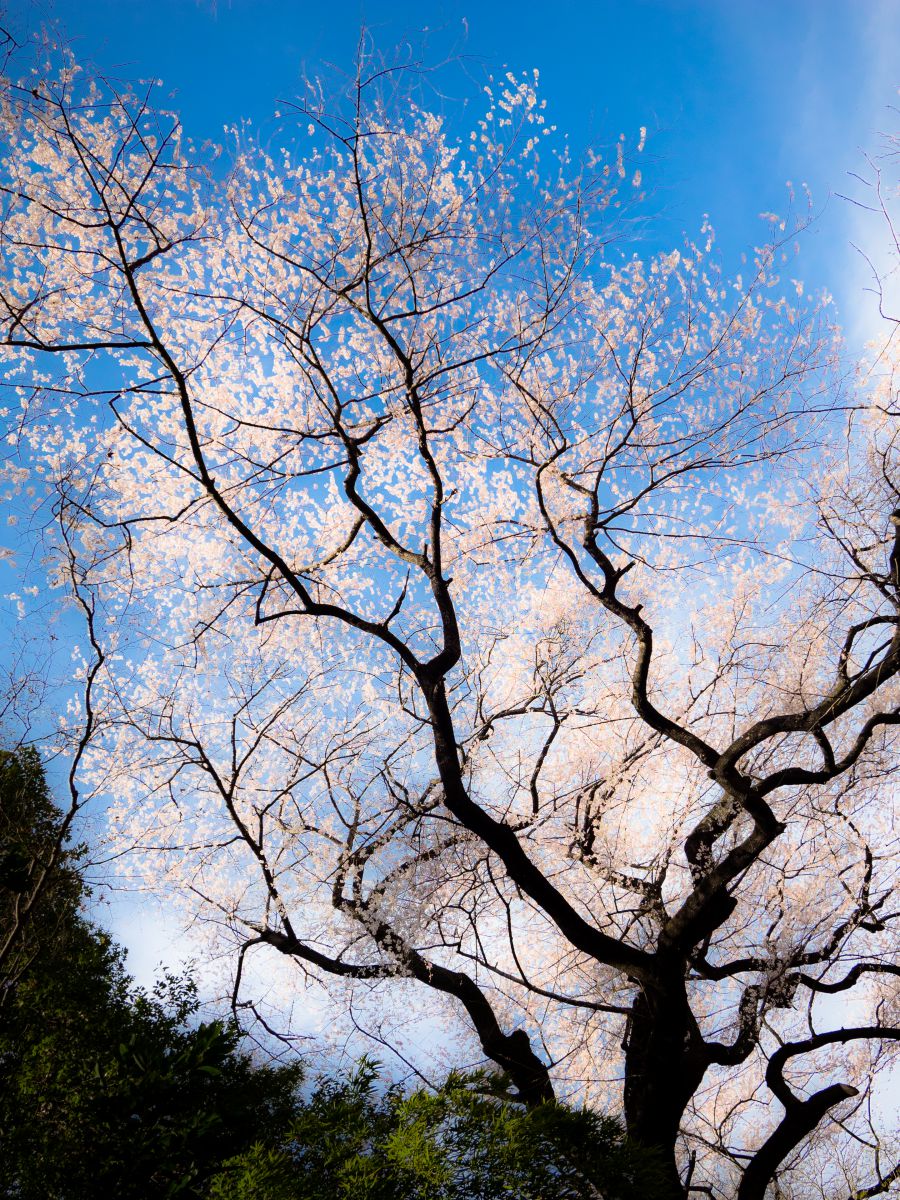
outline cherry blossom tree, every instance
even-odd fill
[[[13,486],[51,496],[65,537],[62,561],[92,617],[92,726],[78,766],[83,786],[107,797],[112,843],[235,949],[234,1007],[260,1013],[246,964],[281,955],[295,966],[297,986],[328,986],[338,1022],[356,996],[378,996],[387,1039],[411,1004],[438,1004],[453,1038],[472,1038],[527,1106],[561,1094],[622,1107],[631,1135],[662,1152],[674,1195],[880,1195],[897,1179],[900,1150],[884,1101],[899,1035],[894,760],[900,696],[900,468],[889,379],[856,389],[839,375],[828,311],[788,278],[794,233],[780,221],[733,279],[722,272],[709,227],[668,252],[650,252],[638,221],[642,139],[575,162],[549,121],[530,75],[489,80],[478,117],[444,111],[423,70],[362,58],[348,88],[308,89],[263,138],[236,128],[225,150],[194,146],[150,86],[130,87],[84,73],[69,56],[45,47],[35,70],[4,85],[0,308]]]

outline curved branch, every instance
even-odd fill
[[[341,905],[360,919],[368,917],[369,932],[377,944],[397,959],[397,967],[386,964],[351,964],[312,949],[295,936],[271,929],[257,929],[258,941],[270,944],[286,955],[299,958],[330,973],[347,978],[366,980],[395,977],[405,971],[417,981],[460,1001],[473,1025],[485,1054],[510,1076],[524,1104],[535,1105],[554,1099],[554,1093],[547,1065],[532,1051],[527,1033],[520,1028],[508,1034],[504,1033],[486,996],[470,976],[429,961],[382,921],[371,922],[372,914],[351,901]]]
[[[858,1094],[857,1089],[847,1084],[835,1084],[821,1090],[804,1102],[796,1101],[775,1130],[755,1154],[745,1169],[737,1195],[737,1200],[764,1200],[767,1187],[782,1162],[816,1127],[829,1110],[842,1101]]]
[[[736,1200],[764,1200],[766,1189],[781,1163],[817,1126],[830,1109],[842,1101],[858,1095],[858,1089],[849,1084],[837,1083],[824,1088],[804,1100],[799,1099],[788,1086],[782,1073],[789,1059],[828,1045],[841,1044],[854,1040],[874,1038],[900,1040],[900,1027],[861,1026],[826,1032],[779,1047],[769,1061],[766,1072],[767,1085],[785,1108],[785,1115],[774,1131],[756,1152],[745,1170]]]
[[[798,981],[811,990],[816,992],[832,994],[847,990],[855,985],[864,974],[870,973],[887,974],[900,976],[900,966],[888,963],[878,963],[864,962],[855,964],[842,979],[835,981],[825,981],[821,979],[817,979],[802,973],[798,977]]]

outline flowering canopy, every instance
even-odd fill
[[[309,94],[286,118],[280,147],[235,129],[228,168],[143,91],[92,78],[52,59],[2,93],[2,335],[19,485],[41,479],[55,492],[66,567],[90,617],[98,660],[90,684],[95,721],[81,772],[110,802],[111,838],[239,947],[234,1004],[252,1006],[244,959],[281,952],[305,974],[343,989],[441,995],[528,1105],[563,1088],[622,1103],[631,1134],[662,1149],[675,1195],[697,1187],[753,1200],[783,1171],[818,1196],[813,1134],[852,1184],[886,1190],[889,1131],[879,1125],[878,1080],[898,1036],[892,762],[898,711],[900,593],[889,518],[900,498],[891,402],[846,403],[833,373],[834,340],[824,312],[780,287],[789,234],[779,224],[739,278],[723,277],[708,229],[671,252],[630,257],[626,239],[641,180],[623,143],[576,168],[550,125],[530,76],[492,81],[471,135],[423,106],[417,72],[362,64],[346,96]]]

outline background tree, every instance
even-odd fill
[[[54,925],[65,931],[71,924],[82,897],[83,848],[69,845],[83,799],[77,779],[84,752],[96,731],[93,698],[93,682],[103,663],[103,652],[94,635],[93,606],[79,588],[76,565],[70,549],[65,554],[65,572],[75,605],[86,620],[86,628],[93,655],[91,662],[85,662],[82,703],[73,702],[72,709],[79,717],[63,735],[69,759],[67,809],[61,810],[49,795],[41,758],[35,748],[24,742],[15,749],[0,750],[0,938],[0,1007],[13,992],[16,982],[44,952],[56,953]],[[16,714],[20,695],[7,696],[0,719]],[[18,681],[34,707],[34,680],[25,675]],[[38,690],[49,691],[49,681],[43,679]]]
[[[502,1081],[497,1076],[451,1077],[436,1091],[421,1089],[408,1094],[396,1087],[376,1092],[377,1070],[365,1061],[349,1078],[322,1080],[289,1128],[283,1131],[283,1146],[275,1151],[260,1144],[231,1161],[213,1182],[210,1200],[329,1200],[333,1197],[364,1197],[368,1200],[549,1200],[650,1198],[664,1194],[662,1175],[652,1156],[623,1140],[620,1123],[584,1109],[575,1111],[551,1102],[527,1109],[495,1094]]]
[[[83,890],[77,873],[78,849],[59,850],[66,836],[60,832],[64,817],[49,795],[40,758],[35,749],[26,746],[17,751],[0,751],[0,924],[3,934],[0,980],[0,1009],[14,996],[16,982],[41,956],[57,953],[56,942],[77,913]],[[35,897],[35,878],[46,870],[45,885]]]
[[[77,851],[66,846],[53,867],[17,951],[15,978],[7,974],[0,1013],[0,1194],[23,1199],[88,1200],[94,1197],[205,1196],[212,1175],[229,1155],[271,1137],[273,1128],[289,1124],[297,1112],[301,1065],[273,1067],[255,1065],[238,1049],[239,1033],[235,1024],[196,1021],[196,989],[188,978],[167,977],[150,996],[136,988],[124,969],[122,951],[81,915],[84,891]],[[4,836],[4,871],[0,887],[0,933],[7,934],[14,920],[13,903],[27,883],[28,867],[55,843],[64,815],[49,796],[39,756],[28,748],[3,754],[0,764],[0,814],[5,832],[15,827],[14,844]]]
[[[239,946],[234,1005],[247,1004],[244,961],[276,951],[334,991],[430,989],[470,1023],[481,1049],[531,1107],[578,1080],[594,1099],[616,1078],[630,1135],[660,1150],[672,1194],[713,1190],[751,1200],[806,1159],[813,1132],[868,1148],[851,1186],[889,1187],[875,1088],[897,1042],[893,759],[900,649],[888,519],[900,496],[892,406],[864,397],[849,404],[831,369],[834,340],[823,313],[780,287],[791,232],[780,225],[738,278],[725,280],[708,231],[665,254],[630,257],[621,242],[641,178],[622,145],[576,169],[554,137],[530,78],[492,80],[482,117],[462,136],[421,101],[428,75],[362,60],[347,95],[306,93],[267,148],[238,133],[225,172],[143,91],[93,80],[54,57],[4,93],[3,326],[18,436],[52,486],[105,658],[96,678],[101,715],[82,774],[113,794],[113,835]]]

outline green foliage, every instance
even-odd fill
[[[135,1200],[204,1195],[209,1177],[229,1155],[265,1137],[267,1129],[283,1127],[292,1118],[302,1069],[256,1067],[238,1049],[239,1033],[234,1025],[218,1022],[191,1024],[197,1008],[195,987],[188,979],[167,977],[150,995],[135,989],[124,969],[122,951],[80,915],[83,886],[75,868],[77,857],[69,850],[60,860],[21,941],[17,973],[7,978],[0,1014],[0,1195],[25,1200]],[[40,862],[57,834],[61,815],[50,800],[36,754],[23,752],[0,759],[2,851],[9,866],[0,886],[0,935],[11,925],[21,873],[18,864]]]
[[[13,751],[0,751],[0,1008],[4,1003],[19,975],[45,953],[64,942],[83,895],[83,886],[77,867],[82,848],[59,847],[63,817],[49,794],[40,757],[33,748],[26,747]]]
[[[376,1066],[367,1062],[344,1081],[324,1080],[285,1133],[280,1153],[260,1144],[231,1160],[213,1182],[209,1200],[393,1200],[574,1200],[602,1195],[607,1200],[649,1200],[663,1194],[663,1178],[652,1157],[628,1143],[618,1122],[591,1112],[549,1103],[529,1111],[491,1092],[489,1076],[452,1076],[438,1092],[419,1090],[407,1095],[394,1087],[378,1093]]]

